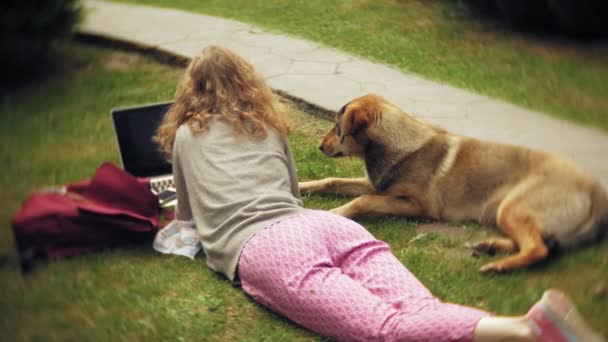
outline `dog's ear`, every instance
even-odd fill
[[[353,136],[357,134],[360,130],[368,126],[370,122],[370,117],[367,111],[360,107],[346,107],[344,112],[340,119],[340,143],[342,144],[346,136]]]

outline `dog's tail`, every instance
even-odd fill
[[[597,218],[597,237],[602,238],[608,235],[608,194],[604,187],[600,184],[593,189],[592,197],[593,205],[596,212],[595,214]]]
[[[556,239],[559,249],[569,249],[586,245],[596,242],[608,235],[608,194],[600,184],[593,184],[589,190],[588,194],[590,201],[589,211],[586,217],[576,229],[574,233],[566,239],[562,238]]]

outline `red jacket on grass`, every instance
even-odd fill
[[[128,243],[147,241],[151,242],[158,228],[160,209],[157,197],[150,191],[148,179],[139,179],[110,163],[105,163],[100,166],[91,180],[68,185],[63,192],[39,192],[29,197],[13,217],[12,226],[22,267],[25,272],[34,260],[40,258],[52,259],[62,257],[72,256],[106,247],[112,247]]]

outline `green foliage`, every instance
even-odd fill
[[[1,6],[0,17],[0,59],[3,77],[13,79],[36,70],[41,61],[52,53],[53,44],[69,37],[78,21],[81,10],[78,0],[5,0]]]

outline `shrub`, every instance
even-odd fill
[[[556,18],[562,28],[568,32],[577,34],[594,35],[605,35],[608,31],[608,3],[604,0],[547,0],[548,6]]]
[[[532,28],[546,31],[588,36],[605,36],[608,32],[608,1],[604,0],[467,0],[476,9],[481,9],[480,14],[485,15],[497,15],[512,26],[519,29],[527,29]]]
[[[496,0],[496,5],[505,19],[511,24],[518,27],[534,27],[545,26],[550,20],[550,14],[544,0]]]
[[[0,13],[0,46],[2,75],[4,79],[9,78],[21,77],[29,71],[33,71],[41,61],[51,54],[55,43],[70,37],[80,17],[81,8],[78,0],[3,0],[2,9]]]

